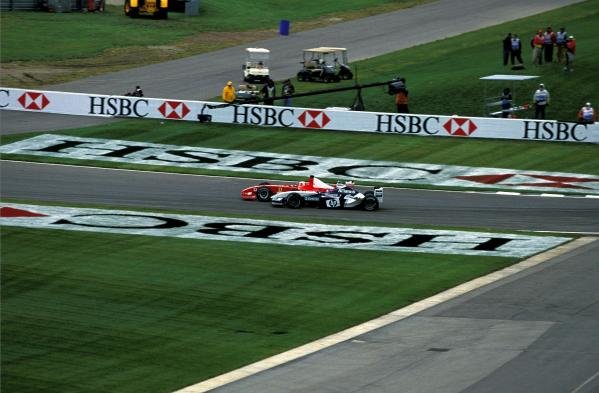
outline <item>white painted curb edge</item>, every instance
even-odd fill
[[[301,346],[232,371],[179,390],[173,393],[199,393],[208,391],[263,371],[283,364],[369,332],[405,318],[481,287],[505,278],[542,263],[599,239],[595,237],[583,237],[573,241],[529,258],[521,262],[457,286],[372,320]]]

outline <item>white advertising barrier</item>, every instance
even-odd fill
[[[211,122],[234,124],[366,132],[386,134],[506,139],[519,140],[599,143],[599,123],[586,124],[548,120],[512,119],[384,113],[269,106],[261,105],[228,105],[214,102],[169,100],[156,98],[144,98],[47,91],[38,91],[10,88],[0,88],[0,109],[89,116],[163,119],[197,121],[200,114],[211,116]]]

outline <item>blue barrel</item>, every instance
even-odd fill
[[[290,25],[290,21],[288,20],[281,20],[280,23],[280,27],[279,31],[280,35],[288,36],[289,35]]]

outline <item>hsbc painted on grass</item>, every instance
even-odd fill
[[[493,168],[481,168],[402,162],[361,160],[344,158],[309,156],[263,152],[231,150],[158,144],[118,140],[112,140],[45,134],[0,147],[0,153],[64,158],[82,160],[109,161],[129,164],[171,166],[200,169],[306,177],[312,175],[323,178],[349,179],[383,184],[387,183],[429,185],[448,187],[490,188],[516,190],[563,192],[582,194],[599,194],[599,177],[581,174],[533,171]]]
[[[0,209],[0,224],[6,226],[124,234],[181,238],[188,239],[230,241],[297,246],[321,247],[381,251],[512,257],[526,257],[554,247],[570,240],[564,237],[485,233],[478,232],[382,227],[314,224],[264,220],[156,213],[145,213],[133,211],[75,208],[18,204],[1,204]]]

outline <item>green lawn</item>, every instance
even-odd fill
[[[379,252],[249,244],[209,241],[40,230],[3,227],[1,231],[2,285],[2,392],[151,392],[170,391],[208,378],[365,321],[476,277],[512,264],[516,260],[509,258]]]

